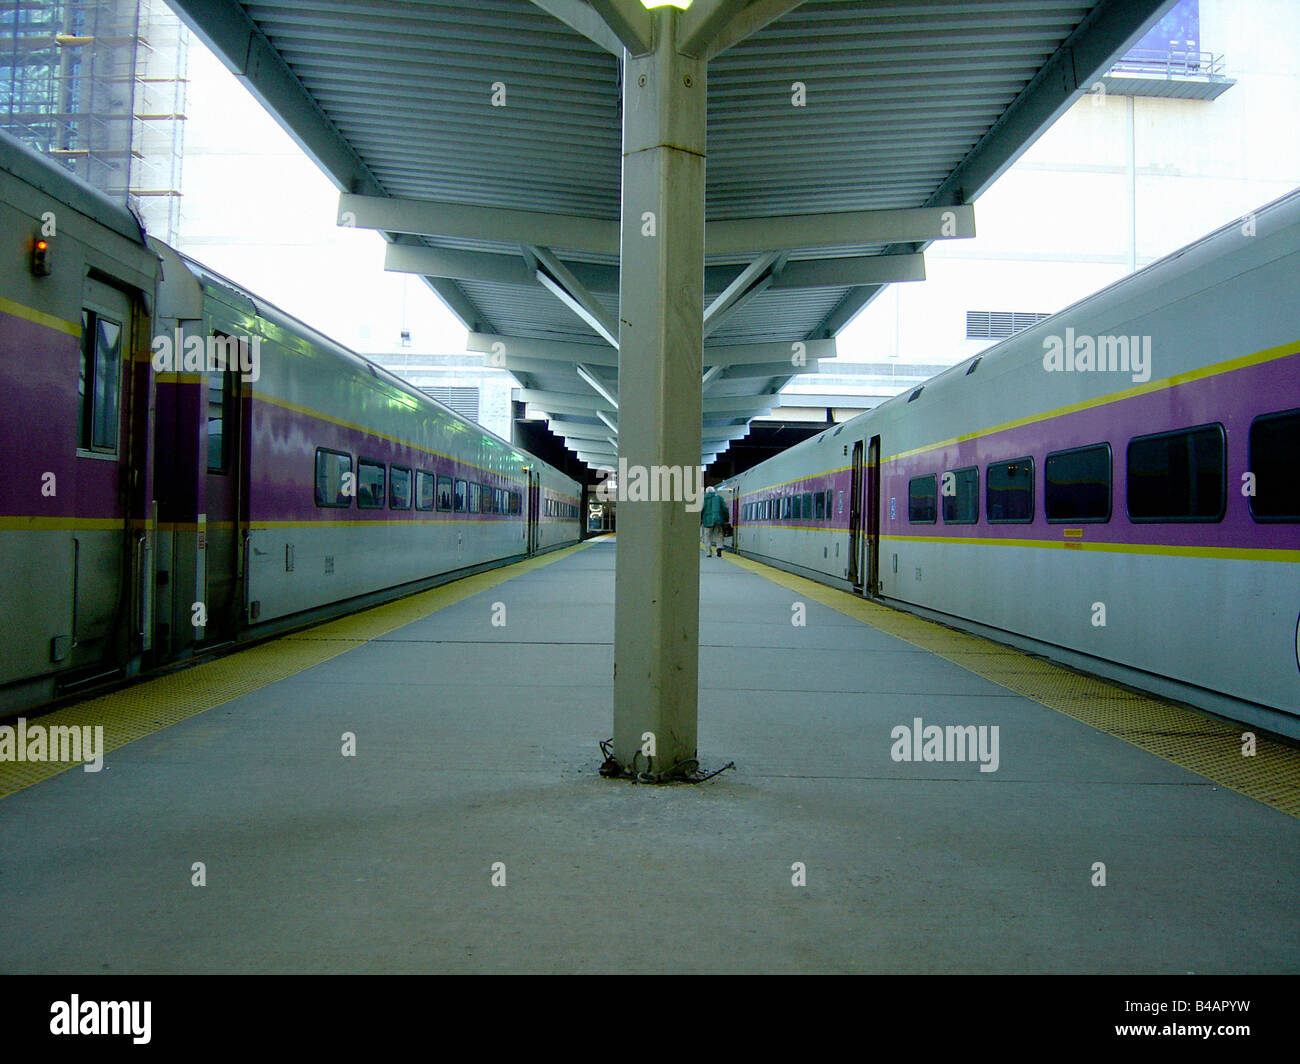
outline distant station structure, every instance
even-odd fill
[[[973,201],[1172,4],[1172,0],[920,0],[890,4],[785,0],[440,0],[343,5],[323,0],[176,0],[177,10],[339,185],[339,224],[377,229],[390,241],[387,268],[422,275],[472,333],[472,347],[519,377],[523,400],[588,463],[687,473],[713,461],[794,375],[835,354],[835,336],[885,285],[924,279],[924,249],[933,241],[974,235]],[[675,499],[619,499],[613,751],[620,765],[644,771],[648,741],[656,774],[679,775],[696,767],[699,580],[696,515]]]

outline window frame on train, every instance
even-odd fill
[[[412,510],[412,487],[413,481],[411,468],[394,464],[389,468],[388,487],[389,510]],[[394,487],[398,481],[398,474],[405,474],[405,500],[404,504],[397,499]]]
[[[384,508],[387,496],[387,468],[386,463],[372,458],[368,458],[358,455],[357,461],[356,488],[357,509],[362,510],[379,510]],[[362,491],[363,485],[363,467],[368,467],[372,470],[378,470],[381,480],[379,491],[377,497],[375,491],[370,492],[371,502],[367,503],[363,501]]]
[[[453,484],[453,512],[458,513],[462,513],[467,512],[468,502],[468,481],[463,478],[455,478]]]
[[[936,524],[938,512],[938,475],[934,473],[927,473],[908,478],[908,524]],[[925,495],[919,495],[916,490],[917,485],[928,481],[928,490]],[[924,515],[927,511],[921,507],[926,501],[928,496],[928,517]]]
[[[415,484],[414,503],[416,511],[427,512],[434,512],[436,503],[436,475],[433,471],[425,469],[417,469],[415,475]],[[427,482],[429,487],[427,506],[424,502],[425,497],[423,485]]]
[[[1114,485],[1113,450],[1108,440],[1097,443],[1051,452],[1044,457],[1044,491],[1043,498],[1045,519],[1050,524],[1061,524],[1108,523],[1112,518]],[[1086,516],[1071,515],[1059,516],[1054,514],[1055,504],[1059,503],[1059,498],[1054,498],[1054,483],[1052,469],[1054,460],[1084,455],[1090,452],[1105,453],[1105,512]]]
[[[1171,523],[1220,523],[1226,515],[1227,479],[1227,447],[1226,432],[1222,423],[1216,421],[1130,438],[1126,450],[1126,509],[1129,521],[1136,524]],[[1216,512],[1202,514],[1134,513],[1134,500],[1144,498],[1141,493],[1144,489],[1134,471],[1134,448],[1181,437],[1190,438],[1196,435],[1209,433],[1213,436],[1218,446],[1218,463],[1215,471],[1218,481],[1218,503]]]
[[[979,491],[979,465],[972,465],[943,471],[945,476],[950,473],[954,475],[956,488],[956,495],[940,495],[939,507],[944,525],[974,525],[979,523],[980,508]],[[971,510],[970,516],[963,516],[958,511],[958,503],[967,502]]]
[[[1255,475],[1254,494],[1246,496],[1252,520],[1258,523],[1294,523],[1300,521],[1300,432],[1300,406],[1258,415],[1251,422],[1248,433],[1248,450],[1246,471]],[[1280,479],[1293,486],[1290,513],[1260,513],[1257,509],[1261,495],[1261,485],[1268,487],[1269,477],[1260,475],[1261,469],[1267,470],[1275,467],[1281,474]],[[1264,464],[1260,465],[1256,436],[1257,428],[1288,419],[1294,422],[1294,441],[1279,448],[1273,442],[1274,456]]]
[[[316,506],[323,508],[351,508],[353,495],[342,492],[342,477],[353,472],[354,461],[351,453],[324,447],[317,447],[315,451],[314,474],[314,489]],[[331,471],[327,469],[322,471],[322,455],[331,456],[345,460],[347,467],[337,471],[338,482],[334,492],[335,501],[330,502],[324,501],[322,489]]]
[[[1032,524],[1035,519],[1035,484],[1036,470],[1034,457],[1028,455],[1009,459],[990,462],[985,467],[985,519],[990,524]],[[1006,517],[993,517],[994,508],[991,502],[991,493],[995,490],[992,482],[994,470],[1017,466],[1023,464],[1028,468],[1028,483],[1025,489],[1013,489],[1027,491],[1027,506],[1024,511],[1028,516]],[[1000,487],[996,490],[1003,491],[1014,490]]]
[[[481,512],[481,498],[482,486],[477,482],[468,482],[468,513],[474,514]]]
[[[128,332],[126,322],[117,320],[116,316],[92,306],[83,305],[81,312],[82,334],[80,347],[78,387],[79,417],[77,451],[82,457],[115,458],[119,454],[122,413],[123,344]],[[117,331],[116,352],[111,370],[101,362],[100,322],[114,326]],[[98,442],[97,430],[111,428],[112,436],[111,443]],[[101,395],[108,413],[101,419]],[[104,385],[102,391],[99,385],[102,378]]]
[[[437,477],[435,495],[435,504],[437,512],[448,513],[453,512],[454,501],[453,496],[453,477],[440,473]]]

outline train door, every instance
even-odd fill
[[[76,527],[71,537],[71,615],[69,647],[74,668],[107,662],[130,655],[126,618],[119,619],[119,607],[135,598],[130,592],[136,575],[123,496],[138,479],[133,463],[134,415],[130,391],[123,382],[131,380],[132,324],[131,301],[124,292],[88,278],[82,304],[82,347],[76,387],[80,406],[76,448],[79,487],[89,498],[103,500],[90,521]]]
[[[861,590],[863,581],[861,560],[863,480],[863,440],[854,443],[852,455],[849,528],[849,553],[848,578],[855,590]]]
[[[240,564],[242,551],[240,506],[243,465],[241,420],[241,376],[235,369],[205,373],[203,396],[205,405],[206,437],[204,514],[200,519],[200,548],[205,558],[205,602],[206,624],[201,642],[211,644],[233,640],[240,624],[243,595]]]
[[[867,572],[866,591],[867,595],[880,595],[879,555],[880,525],[880,459],[881,441],[879,436],[872,436],[868,448],[866,482]]]
[[[537,552],[539,536],[540,486],[538,473],[532,470],[528,472],[527,537],[527,554],[531,555]]]

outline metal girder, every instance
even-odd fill
[[[506,254],[433,248],[417,243],[399,243],[388,246],[384,267],[386,271],[418,274],[423,276],[525,285],[536,282],[534,271],[523,258]],[[781,271],[772,275],[771,289],[783,289],[878,284],[900,281],[919,281],[925,278],[923,255],[912,253],[816,259],[787,260]],[[618,291],[618,267],[584,263],[564,264],[578,282],[592,293],[613,293]],[[706,267],[705,290],[724,288],[736,279],[735,266]]]
[[[540,264],[535,271],[535,278],[612,346],[618,349],[618,322],[610,317],[606,310],[556,256],[547,248],[529,245],[525,250]]]
[[[779,252],[768,252],[753,261],[726,287],[704,311],[703,334],[705,339],[747,302],[771,285],[774,274],[778,273],[785,257]]]
[[[683,13],[679,32],[681,41],[680,50],[689,55],[695,55],[707,60],[756,32],[788,11],[800,5],[804,0],[728,0],[695,0],[691,8]]]
[[[621,57],[624,49],[623,42],[606,21],[584,0],[532,0],[534,5],[550,14],[615,56]]]
[[[618,224],[604,219],[418,200],[341,193],[339,203],[339,224],[421,236],[487,240],[533,247],[559,247],[609,255],[619,255]],[[969,205],[951,204],[918,208],[854,211],[715,221],[705,226],[706,255],[733,255],[806,248],[898,243],[967,238],[975,236],[974,208]]]
[[[703,355],[703,364],[711,366],[717,365],[728,366],[750,363],[765,363],[782,362],[788,366],[791,375],[804,371],[805,363],[812,360],[831,359],[836,358],[836,342],[832,337],[828,339],[728,345],[705,347]]]
[[[650,13],[639,0],[589,0],[590,5],[623,44],[627,51],[633,55],[642,55],[652,50],[654,34]]]
[[[617,221],[539,212],[343,193],[339,202],[339,222],[362,228],[372,228],[418,235],[487,240],[510,244],[547,247],[556,246],[615,255],[619,254],[619,230]]]
[[[793,367],[788,360],[781,363],[742,363],[727,367],[713,367],[721,370],[720,379],[725,380],[753,379],[765,377],[789,377],[793,375],[818,372],[818,363],[816,359],[809,358],[804,366]]]
[[[597,410],[596,413],[597,418],[616,433],[619,431],[618,424],[613,418],[609,416],[606,412]]]
[[[578,376],[593,389],[596,393],[616,410],[618,409],[618,400],[605,383],[599,380],[589,368],[581,363],[577,363],[574,368]]]
[[[581,414],[589,417],[599,410],[614,412],[616,408],[601,397],[583,393],[554,392],[520,388],[518,397],[520,401],[552,411],[567,412]]]
[[[589,441],[595,442],[606,439],[610,431],[604,426],[599,424],[593,425],[557,419],[552,419],[554,433],[568,440]]]
[[[618,367],[618,352],[603,344],[587,344],[471,331],[467,339],[467,350],[484,352],[491,358],[498,357],[503,361],[513,356],[570,364],[578,362],[609,367]]]
[[[990,187],[1101,74],[1152,26],[1173,0],[1102,0],[1074,30],[927,201],[927,207],[969,203]],[[846,326],[884,287],[877,285],[851,290],[809,335],[833,336]],[[923,251],[927,243],[908,242],[908,246],[888,247],[885,251]]]
[[[935,207],[839,212],[719,221],[711,222],[706,229],[706,253],[711,254],[731,254],[816,247],[825,247],[973,237],[975,233],[974,208],[968,205]]]

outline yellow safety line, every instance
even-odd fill
[[[27,720],[27,727],[103,726],[103,750],[105,754],[158,731],[322,663],[403,626],[540,567],[544,567],[592,544],[594,539],[503,567],[490,570],[255,645],[194,667],[185,668]],[[81,764],[74,762],[36,762],[0,761],[0,799]]]
[[[1013,692],[1113,736],[1294,817],[1300,818],[1300,750],[1256,734],[1255,756],[1243,756],[1243,733],[1254,729],[1217,720],[1183,706],[1047,662],[988,639],[956,631],[904,611],[889,608],[854,595],[728,552],[725,557],[736,565],[966,669]]]

